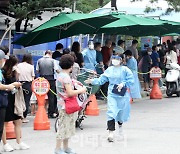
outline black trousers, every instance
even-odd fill
[[[114,119],[112,120],[111,120],[107,122],[107,130],[114,131],[115,131],[115,119]],[[121,125],[124,123],[118,122],[119,126],[123,126]]]
[[[24,82],[22,86],[22,87],[24,90],[23,91],[26,108],[26,111],[23,113],[24,117],[25,118],[26,118],[29,111],[30,101],[30,97],[31,99],[32,92],[31,88],[32,82]]]
[[[101,89],[105,96],[107,96],[109,83],[110,82],[106,82],[105,84],[101,86]]]
[[[6,111],[6,108],[1,108],[0,106],[0,143],[1,141],[1,140],[3,132],[4,123]]]
[[[48,109],[48,115],[52,115],[52,114],[56,113],[57,109],[57,99],[55,95],[50,91],[49,90],[48,95],[49,106]],[[50,89],[55,92],[56,92],[55,80],[48,80],[50,85]]]

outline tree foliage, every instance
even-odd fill
[[[180,0],[165,0],[163,1],[167,1],[167,2],[169,6],[169,8],[167,8],[166,12],[163,14],[168,14],[172,12],[172,11],[176,12],[180,12]],[[150,8],[152,7],[147,6],[145,10],[145,12],[149,13],[147,12],[153,12],[162,8],[159,7],[155,8]],[[150,3],[156,3],[160,0],[149,0]],[[131,0],[132,2],[141,1],[143,0]]]
[[[26,31],[27,25],[29,20],[31,20],[35,18],[41,19],[41,15],[43,11],[61,11],[64,7],[72,8],[72,5],[74,1],[76,1],[76,10],[80,11],[84,13],[88,13],[95,9],[96,9],[103,6],[112,0],[2,0],[1,1],[0,12],[16,19],[20,19],[16,24],[16,31],[20,31],[20,27],[23,20],[25,20],[25,26],[24,31]],[[173,11],[178,12],[180,11],[180,0],[164,0],[168,2],[169,6],[165,13],[168,14],[168,13]],[[147,12],[151,12],[155,11],[161,8],[155,8],[147,7],[145,11]],[[158,2],[158,0],[148,0],[152,3],[154,3]],[[133,2],[140,1],[142,0],[131,0]]]
[[[6,6],[8,7],[0,7],[0,12],[9,16],[16,19],[20,19],[16,24],[16,31],[20,31],[20,27],[23,20],[25,20],[24,32],[25,30],[26,32],[27,25],[29,20],[31,20],[35,18],[41,19],[41,15],[43,11],[62,11],[64,7],[72,8],[72,5],[74,1],[76,1],[76,9],[84,13],[88,13],[93,10],[99,8],[99,6],[102,6],[109,2],[111,0],[8,0],[6,1]],[[8,1],[10,2],[8,4],[7,1]]]
[[[77,0],[77,10],[79,10],[85,13],[88,13],[98,8],[103,6],[109,2],[111,1],[109,0],[98,0],[100,1],[96,0]]]
[[[5,9],[0,9],[1,12],[9,14],[9,16],[16,18],[26,18],[28,15],[28,18],[35,17],[40,14],[42,13],[40,12],[47,10],[49,8],[54,8],[54,10],[57,9],[56,7],[61,8],[68,7],[72,5],[72,0],[27,0],[9,0],[9,6]],[[53,12],[53,9],[51,9],[52,10]]]

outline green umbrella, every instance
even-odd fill
[[[164,36],[179,36],[180,34],[178,33],[171,33],[167,34],[162,35]]]
[[[118,19],[118,18],[115,17],[111,15],[100,15],[92,14],[72,13],[60,13],[60,14],[54,17],[45,23],[41,25],[32,31],[22,37],[13,43],[25,46],[30,46],[48,42],[56,41],[61,39],[80,34],[89,34],[96,33],[97,30],[101,27],[105,25]]]
[[[161,25],[153,26],[151,26],[145,29],[141,28],[143,29],[139,29],[139,31],[133,36],[149,36],[147,35],[152,36],[162,36],[168,33],[179,33],[180,31],[180,24],[179,22],[175,22],[164,20],[157,20],[155,21],[165,22]],[[154,20],[156,19],[151,19]]]
[[[122,14],[114,15],[114,16],[120,19],[102,27],[98,32],[99,33],[118,34],[134,36],[138,36],[157,35],[161,35],[162,33],[166,33],[170,32],[175,31],[175,32],[179,30],[179,23],[167,21],[160,20],[156,20],[152,18],[143,17],[132,15],[124,14],[120,13]]]

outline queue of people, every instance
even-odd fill
[[[1,81],[0,85],[1,91],[0,98],[1,96],[0,107],[2,112],[0,112],[1,117],[0,118],[0,141],[2,136],[3,146],[3,151],[8,152],[10,152],[14,150],[14,149],[19,150],[25,150],[30,148],[28,145],[22,142],[22,133],[21,129],[23,114],[26,115],[25,105],[24,103],[24,107],[25,108],[20,111],[15,113],[15,108],[18,107],[20,108],[20,104],[18,104],[17,99],[16,101],[15,94],[17,89],[22,86],[22,84],[19,80],[19,70],[17,66],[18,64],[18,60],[14,55],[10,55],[9,57],[5,55],[4,51],[0,50],[1,72],[0,77],[1,75]],[[16,144],[14,148],[9,144],[7,143],[6,136],[6,129],[5,127],[8,122],[13,121],[15,131],[16,139]]]
[[[179,43],[180,45],[180,41],[178,38],[177,41],[174,41],[170,42],[170,40],[167,40],[167,43],[165,42],[162,44],[155,45],[151,48],[148,47],[146,51],[142,52],[142,56],[141,60],[143,68],[142,66],[140,69],[144,74],[143,73],[144,87],[144,91],[150,91],[152,87],[152,82],[149,77],[148,73],[152,67],[158,67],[165,73],[165,77],[170,67],[169,63],[175,63],[180,65],[180,61],[179,60],[180,56],[179,54],[180,48]],[[160,88],[164,89],[165,87],[163,86],[165,83],[164,84],[161,78],[159,81],[159,84]],[[146,73],[148,74],[145,74]]]
[[[105,41],[105,46],[101,47],[101,43],[90,40],[86,49],[81,51],[79,42],[74,42],[71,49],[65,49],[61,43],[56,44],[56,51],[54,52],[47,50],[44,56],[37,61],[36,69],[36,73],[38,76],[43,77],[49,81],[51,90],[57,93],[57,98],[50,90],[46,98],[48,101],[48,109],[47,110],[49,119],[59,117],[60,123],[57,133],[55,154],[62,154],[67,153],[71,154],[75,153],[69,146],[68,142],[70,138],[75,132],[75,126],[76,114],[67,114],[65,111],[65,106],[66,98],[87,92],[85,86],[77,90],[74,89],[72,79],[77,79],[77,76],[80,72],[80,68],[84,68],[91,71],[98,73],[101,77],[84,81],[88,84],[97,85],[102,85],[101,88],[104,94],[107,95],[107,129],[109,130],[108,139],[109,143],[114,141],[115,122],[117,122],[119,127],[119,134],[123,139],[123,123],[129,119],[130,115],[130,98],[134,99],[141,98],[141,88],[138,73],[138,67],[143,73],[144,87],[144,91],[150,91],[151,83],[148,73],[153,66],[157,66],[166,72],[168,71],[168,64],[172,62],[180,64],[180,57],[179,40],[171,42],[163,43],[143,51],[142,56],[139,55],[137,48],[138,40],[133,40],[131,46],[125,49],[125,40],[119,40],[117,45],[109,39]],[[16,139],[17,144],[16,149],[27,149],[30,147],[22,142],[21,133],[21,124],[28,122],[27,116],[29,112],[30,102],[34,102],[32,104],[31,113],[35,113],[35,96],[31,89],[31,84],[35,77],[35,72],[32,60],[32,56],[29,54],[25,54],[21,63],[18,63],[18,59],[13,55],[9,56],[9,59],[1,49],[0,52],[0,96],[0,101],[0,140],[2,135],[4,151],[13,151],[14,149],[6,142],[5,129],[6,122],[13,121],[15,127]],[[14,113],[15,104],[15,93],[11,91],[20,87],[23,87],[23,94],[25,102],[25,108],[21,116]],[[1,102],[2,98],[6,101]],[[141,67],[138,66],[141,62]]]

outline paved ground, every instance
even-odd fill
[[[161,100],[150,100],[146,98],[136,101],[132,106],[131,118],[128,123],[124,124],[125,136],[125,141],[119,141],[117,135],[114,143],[108,143],[106,140],[107,135],[106,126],[106,105],[101,103],[100,107],[101,109],[100,116],[95,117],[89,116],[84,122],[84,130],[77,129],[77,135],[73,137],[70,145],[75,149],[78,154],[180,154],[180,103],[180,99],[176,97],[172,98],[165,98]],[[14,151],[13,154],[53,154],[54,149],[55,145],[55,141],[54,120],[51,120],[51,130],[47,131],[33,131],[33,117],[29,117],[31,121],[29,124],[23,124],[23,141],[31,146],[31,149],[24,151]],[[15,140],[8,141],[13,145],[15,142]]]

